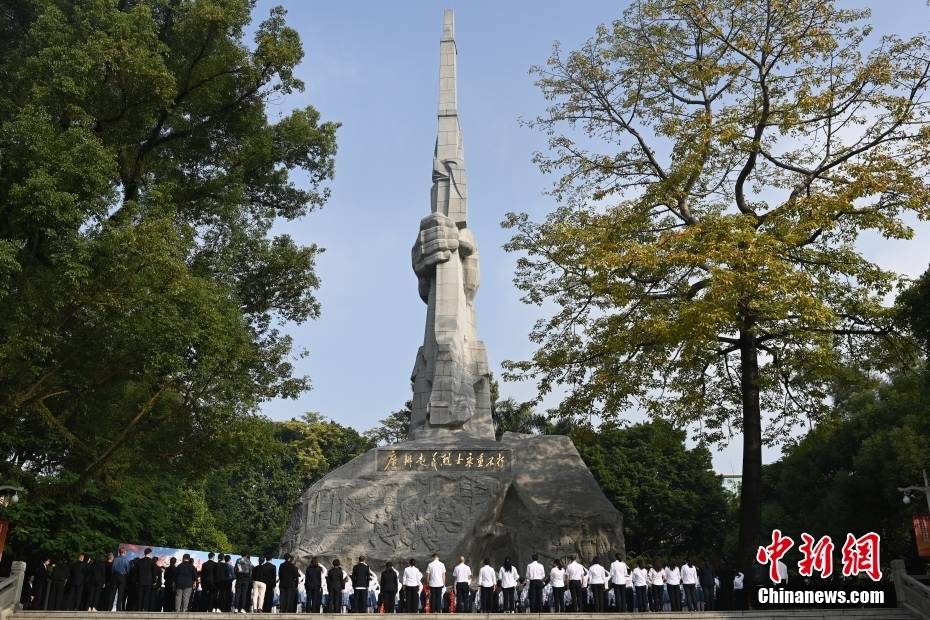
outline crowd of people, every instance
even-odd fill
[[[115,555],[79,555],[72,561],[63,560],[54,564],[47,558],[29,570],[22,602],[26,608],[85,611],[193,611],[254,613],[338,613],[345,612],[417,613],[468,612],[536,613],[715,610],[715,596],[721,585],[710,563],[697,567],[690,562],[655,565],[636,562],[629,566],[619,553],[611,563],[594,557],[587,566],[573,556],[545,567],[534,554],[522,574],[508,557],[496,568],[486,557],[475,574],[462,556],[449,572],[436,553],[421,571],[414,557],[398,569],[387,561],[380,572],[369,566],[364,555],[347,571],[336,558],[326,567],[314,556],[303,571],[289,555],[277,567],[270,557],[259,557],[254,564],[247,553],[235,560],[229,555],[211,553],[198,568],[188,553],[161,563],[147,548],[142,556],[130,560],[122,547]],[[732,580],[733,606],[744,609],[743,574],[736,572]]]

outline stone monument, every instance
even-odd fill
[[[497,442],[491,415],[488,362],[484,343],[477,338],[474,302],[479,283],[478,245],[467,223],[467,192],[462,135],[457,112],[456,73],[457,54],[452,10],[445,11],[440,51],[439,128],[433,157],[431,211],[421,222],[411,256],[421,298],[427,304],[426,329],[411,374],[414,396],[408,441],[373,449],[331,472],[308,488],[295,506],[281,544],[281,553],[291,553],[302,567],[315,555],[327,564],[335,557],[351,564],[363,552],[378,571],[386,559],[403,564],[409,556],[424,560],[437,551],[450,567],[459,554],[467,557],[476,573],[482,559],[489,556],[496,568],[509,555],[522,572],[534,552],[545,562],[575,554],[586,560],[624,551],[621,516],[603,494],[568,437],[507,433]]]

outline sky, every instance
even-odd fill
[[[475,233],[480,250],[481,285],[476,302],[479,337],[485,341],[494,375],[500,377],[502,360],[527,359],[535,349],[526,337],[541,310],[522,303],[513,281],[516,258],[502,249],[510,234],[499,226],[507,212],[526,212],[538,221],[556,205],[545,193],[552,182],[531,163],[532,152],[545,148],[545,137],[519,123],[540,114],[546,104],[527,69],[545,62],[556,40],[567,50],[579,48],[599,24],[618,18],[626,2],[533,0],[446,0],[362,1],[259,0],[254,13],[255,22],[267,17],[270,7],[281,4],[288,10],[287,22],[301,34],[306,56],[296,72],[308,88],[272,102],[268,111],[272,120],[296,107],[314,105],[326,120],[338,121],[336,169],[331,198],[322,210],[275,228],[305,244],[316,243],[326,248],[319,260],[321,319],[285,328],[299,348],[309,349],[309,356],[296,362],[297,373],[310,375],[314,388],[296,400],[274,400],[263,405],[263,412],[274,419],[290,419],[310,410],[362,431],[372,427],[411,397],[410,374],[423,335],[425,310],[409,260],[420,218],[429,213],[432,154],[437,121],[439,43],[444,8],[454,8],[458,59],[458,93],[469,185],[469,226]],[[860,248],[882,266],[915,277],[930,263],[930,224],[915,222],[914,240],[889,242],[871,234],[863,237]],[[861,1],[842,4],[873,9],[874,38],[887,33],[910,35],[930,23],[930,9],[924,0]],[[712,455],[718,473],[739,473],[742,446],[738,438]],[[536,396],[533,383],[501,383],[501,396],[527,400]],[[777,460],[779,449],[766,449],[764,462]]]

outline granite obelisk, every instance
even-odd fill
[[[575,554],[585,560],[624,550],[621,515],[606,498],[568,437],[506,433],[496,441],[491,412],[488,363],[484,343],[477,338],[474,301],[479,283],[478,248],[468,224],[467,193],[463,142],[458,113],[456,74],[457,53],[452,11],[445,11],[440,48],[440,82],[437,138],[433,155],[430,213],[421,220],[411,256],[420,296],[427,308],[423,343],[418,350],[412,376],[414,400],[408,441],[372,449],[333,471],[309,487],[296,503],[281,543],[281,553],[291,553],[302,567],[315,555],[328,564],[335,556],[347,563],[363,553],[378,571],[387,559],[402,565],[410,556],[424,558],[434,551],[449,560],[463,554],[476,569],[482,558],[489,557],[496,567],[507,555],[523,567],[534,552],[545,562]]]
[[[421,221],[417,238],[412,251],[413,267],[418,279],[420,297],[428,304],[423,346],[418,350],[412,375],[413,395],[410,438],[439,437],[452,430],[465,432],[472,436],[492,438],[494,434],[490,402],[490,376],[485,345],[477,338],[474,301],[479,284],[479,259],[476,241],[468,225],[467,188],[462,132],[457,110],[457,51],[454,36],[454,17],[452,10],[446,10],[440,49],[438,128],[432,167],[431,214]]]

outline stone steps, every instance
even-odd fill
[[[617,614],[610,613],[602,614],[463,614],[467,617],[488,620],[509,620],[534,618],[568,620],[602,620],[607,616],[615,620],[622,618],[636,618],[642,620],[681,620],[688,617],[698,620],[895,620],[912,620],[916,618],[903,609],[889,608],[872,608],[868,609],[809,609],[787,610],[703,612],[698,613],[680,612]],[[32,611],[19,611],[14,616],[26,620],[74,620],[86,618],[113,620],[226,620],[234,618],[244,618],[243,614],[145,612],[108,613]],[[339,620],[375,620],[378,614],[339,614]],[[427,616],[422,614],[391,614],[391,620],[425,620]],[[266,614],[247,614],[253,616],[261,617]],[[302,614],[295,617],[306,617]]]

